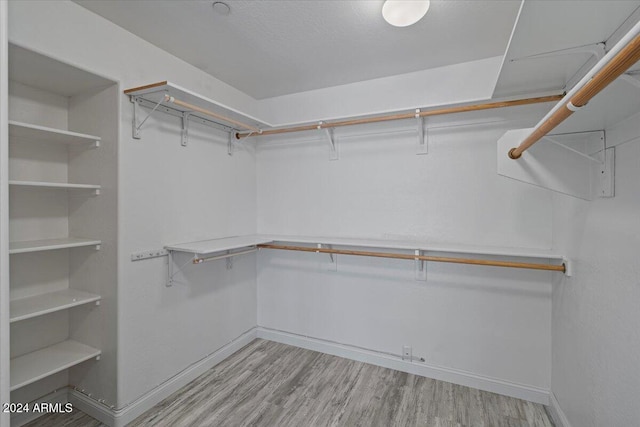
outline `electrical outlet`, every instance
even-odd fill
[[[411,361],[412,359],[412,347],[408,345],[403,345],[402,352],[402,360],[406,360]]]

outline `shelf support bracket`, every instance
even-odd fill
[[[185,112],[182,117],[181,139],[181,146],[186,147],[188,143],[189,121],[189,116],[192,114],[189,112]]]
[[[230,257],[225,258],[226,262],[226,269],[228,270],[232,270],[233,268],[233,256],[228,256]],[[228,254],[230,254],[230,251],[227,251]]]
[[[416,258],[422,255],[422,251],[416,249],[414,253],[416,257],[415,262],[415,281],[427,281],[427,274],[426,261]]]
[[[338,156],[337,145],[334,135],[333,128],[323,128],[324,122],[320,121],[317,126],[317,130],[324,131],[326,138],[328,144],[330,149],[330,153],[329,160],[338,160]]]
[[[165,95],[153,108],[149,114],[138,124],[138,117],[139,113],[138,108],[139,108],[138,101],[138,97],[133,96],[129,99],[133,104],[133,109],[132,132],[132,137],[135,139],[141,139],[140,130],[143,125],[149,118],[166,99],[168,95]]]
[[[331,253],[326,254],[329,256],[329,261],[326,265],[326,270],[329,271],[337,271],[337,255]],[[320,244],[316,244],[318,249],[322,249],[324,245]],[[330,245],[326,245],[329,250],[333,247]],[[321,252],[317,252],[315,253],[319,253]]]
[[[168,250],[168,263],[167,278],[166,287],[170,287],[173,285],[174,269],[174,265],[173,252],[172,250]]]
[[[229,132],[228,143],[228,154],[229,156],[233,156],[235,149],[234,145],[236,132],[237,131],[233,130]]]
[[[573,277],[574,268],[572,260],[568,258],[563,258],[562,260],[565,267],[565,273],[564,271],[565,276],[569,277]]]
[[[174,255],[175,257],[174,250],[167,250],[167,256],[168,254],[167,261],[168,264],[167,269],[167,278],[166,287],[172,287],[175,281],[174,279],[177,274],[180,273],[183,267],[184,267],[193,261],[187,262],[189,263],[184,264],[176,269]],[[197,254],[193,253],[193,259],[197,259]]]
[[[417,129],[417,155],[428,154],[428,132],[425,133],[424,124],[424,118],[420,114],[421,110],[416,108],[415,114]]]

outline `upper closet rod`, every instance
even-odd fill
[[[511,159],[518,159],[529,148],[576,111],[586,105],[589,101],[609,84],[635,64],[640,58],[640,22],[638,22],[565,96],[536,126],[530,135],[521,142],[519,146],[510,150],[508,154]]]
[[[236,138],[239,139],[249,136],[262,136],[294,132],[314,130],[364,124],[396,120],[409,119],[430,116],[483,110],[524,105],[557,101],[562,99],[562,95],[553,95],[544,97],[520,99],[516,100],[470,105],[458,106],[422,111],[418,108],[415,112],[407,113],[402,113],[366,118],[348,120],[328,123],[320,122],[317,124],[268,130],[263,130],[257,134],[249,133],[236,133]]]

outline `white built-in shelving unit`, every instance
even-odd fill
[[[9,236],[1,236],[9,241],[10,267],[11,401],[29,402],[72,384],[87,390],[98,399],[115,403],[115,390],[105,390],[103,384],[111,384],[115,361],[97,362],[104,352],[115,354],[115,296],[116,292],[117,156],[118,86],[111,81],[17,46],[9,46],[10,73],[9,96]]]
[[[88,345],[72,340],[66,341],[43,347],[12,358],[11,365],[11,391],[15,390],[100,355],[100,350]],[[42,293],[20,298],[12,298],[10,305],[10,322],[14,323],[101,300],[100,295],[69,288],[63,290]],[[31,124],[10,121],[10,143],[33,143],[72,144],[93,143],[99,146],[100,137]],[[64,237],[60,238],[9,242],[9,253],[12,255],[95,246],[98,250],[102,241],[95,239]],[[23,187],[74,190],[92,190],[98,195],[101,185],[17,180],[9,180],[10,187]]]

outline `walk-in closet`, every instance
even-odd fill
[[[184,0],[0,0],[0,427],[300,426],[555,427],[627,427],[639,424],[640,282],[640,0],[344,0]]]

